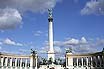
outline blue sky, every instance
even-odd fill
[[[31,48],[35,49],[40,53],[46,52],[48,45],[48,19],[47,21],[48,16],[47,9],[52,7],[53,9],[53,13],[54,23],[53,21],[54,27],[54,47],[56,52],[65,52],[65,49],[70,47],[72,48],[74,53],[85,53],[92,52],[101,51],[104,46],[104,29],[103,31],[104,25],[104,0],[98,0],[100,1],[92,0],[56,0],[58,1],[52,0],[49,1],[45,0],[44,1],[38,0],[30,0],[29,2],[25,0],[21,2],[18,0],[17,2],[10,0],[7,2],[4,0],[5,1],[1,1],[0,10],[0,51],[3,52],[21,54],[30,54],[30,50]],[[14,4],[19,4],[19,6],[17,5]]]

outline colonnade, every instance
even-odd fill
[[[82,68],[83,69],[92,69],[96,68],[99,69],[97,68],[102,69],[104,68],[104,54],[101,53],[103,52],[98,52],[100,53],[86,54],[81,54],[77,55],[79,54],[76,55],[71,53],[67,53],[66,56],[66,67],[70,69],[74,69],[72,68],[78,69]]]
[[[17,58],[5,57],[0,57],[0,66],[3,66],[1,67],[5,66],[8,67],[6,66],[13,67],[29,67],[30,65],[30,63],[29,58]]]
[[[37,54],[32,54],[29,56],[16,55],[4,54],[0,54],[0,67],[31,67],[35,68],[36,67],[37,69]]]

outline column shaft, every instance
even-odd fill
[[[12,67],[12,61],[13,59],[11,57],[10,62],[10,67]]]
[[[37,67],[37,54],[35,58],[36,60],[36,69]]]
[[[95,58],[96,68],[98,65],[97,66],[97,61],[98,59],[96,55]]]
[[[91,65],[89,66],[93,67],[93,61],[92,56],[90,61]]]
[[[5,58],[5,66],[8,66],[8,58]]]
[[[17,63],[18,61],[16,57],[15,62],[15,67],[17,67]]]
[[[20,60],[20,67],[22,67],[22,57]]]
[[[27,67],[28,61],[28,59],[26,59],[25,62],[25,67]]]
[[[78,57],[77,59],[77,68],[78,66]]]
[[[4,66],[4,57],[2,57],[1,60],[1,66]]]
[[[83,58],[81,58],[82,62],[82,68],[83,66]]]
[[[88,67],[88,57],[86,57],[86,62],[87,60],[86,64]]]
[[[66,68],[68,65],[68,58],[66,56]]]

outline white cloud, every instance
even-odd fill
[[[59,0],[1,0],[0,3],[0,8],[11,7],[12,8],[16,8],[21,11],[21,10],[24,11],[28,11],[26,10],[35,12],[40,11],[47,11],[48,8],[53,8],[56,4],[57,1],[61,1]]]
[[[97,52],[97,51],[96,47],[91,45],[92,44],[84,44],[86,45],[81,45],[74,47],[73,48],[73,52],[76,53],[86,53]]]
[[[88,43],[87,42],[87,41],[85,37],[80,38],[82,39],[77,39],[73,38],[69,39],[68,40],[63,42],[63,46],[74,46],[84,44]]]
[[[7,45],[19,46],[23,46],[23,44],[19,43],[17,43],[14,41],[8,38],[7,38],[1,43]]]
[[[73,52],[76,53],[88,53],[100,51],[102,50],[103,47],[104,49],[104,39],[97,39],[99,40],[95,39],[97,40],[93,39],[93,40],[88,39],[88,41],[85,37],[81,37],[80,39],[71,38],[64,41],[54,41],[54,48],[56,52],[61,52],[68,48],[72,48]],[[45,45],[47,48],[44,47],[44,51],[48,50],[47,51],[49,50],[48,46],[49,48],[48,40],[47,42],[46,40]],[[63,50],[63,48],[64,48],[64,49]]]
[[[82,37],[80,41],[80,43],[87,43],[87,41],[85,37]]]
[[[47,53],[49,49],[49,47],[47,46],[44,47],[43,46],[39,52],[40,53]]]
[[[54,46],[74,46],[82,44],[84,44],[88,43],[85,37],[80,38],[82,39],[76,39],[74,38],[68,39],[64,41],[54,41]],[[49,46],[49,44],[47,40],[45,43],[46,46]]]
[[[2,42],[0,42],[0,45],[2,45]]]
[[[73,38],[69,40],[64,42],[65,45],[75,45],[79,44],[79,41],[80,40],[76,39]]]
[[[20,24],[21,24],[22,20],[22,18],[20,14],[16,9],[6,8],[4,9],[0,9],[0,30],[11,29],[15,28],[16,27]]]
[[[61,53],[62,52],[61,48],[57,46],[58,47],[54,47],[55,51],[55,53]]]
[[[31,50],[23,49],[19,49],[19,52],[22,54],[27,55],[31,53]]]
[[[4,40],[3,43],[9,45],[15,45],[15,42],[11,40],[8,38]]]
[[[53,7],[57,4],[55,3],[60,1],[62,0],[0,0],[0,30],[3,30],[12,29],[18,26],[22,21],[22,19],[21,14],[22,14],[27,11],[36,12],[46,12],[47,10],[47,9],[51,8],[55,8]],[[40,34],[34,34],[38,36]]]
[[[88,2],[87,2],[85,6],[81,11],[82,16],[83,15],[88,14],[86,15],[91,14],[104,15],[104,0],[92,0]]]
[[[54,41],[54,46],[62,46],[63,44],[63,42],[61,41]]]
[[[40,36],[44,33],[41,31],[36,31],[34,34],[34,36]]]

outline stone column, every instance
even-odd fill
[[[37,56],[33,55],[32,55],[30,59],[30,66],[31,68],[35,68],[36,66],[36,58],[35,57]]]
[[[49,46],[50,48],[48,52],[48,61],[51,57],[52,58],[52,62],[54,62],[55,58],[54,50],[53,45],[53,20],[52,13],[52,9],[49,9],[48,11],[49,15],[48,19],[49,23],[49,33],[48,31],[49,37]]]
[[[86,57],[86,64],[88,67],[88,57]]]
[[[2,57],[1,60],[1,66],[4,66],[4,57]]]
[[[77,68],[78,66],[78,57],[77,59]]]
[[[73,57],[69,57],[68,60],[68,65],[70,68],[71,69],[73,68]]]
[[[68,57],[66,57],[66,68],[68,65]]]
[[[27,67],[28,63],[28,59],[25,59],[25,69],[27,69],[28,65]]]
[[[22,67],[22,57],[20,60],[20,67]]]
[[[99,57],[95,56],[95,60],[96,66],[97,68],[97,62],[98,58]]]
[[[15,58],[15,67],[17,67],[17,64],[18,60],[19,59]]]
[[[84,67],[83,62],[83,58],[81,58],[82,66],[83,67]]]
[[[25,62],[25,67],[27,67],[28,61],[28,59],[26,59]]]
[[[5,58],[5,65],[7,68],[8,64],[8,58],[9,57]]]
[[[100,57],[100,65],[102,68],[102,54]]]
[[[98,67],[101,67],[101,58],[99,54],[98,59]]]
[[[37,56],[38,58],[37,53],[35,58],[36,64],[35,62],[36,66],[36,69],[37,69],[37,62],[38,64],[37,59],[38,59]]]
[[[102,59],[103,63],[104,64],[104,55],[102,55]],[[103,64],[103,68],[104,66]]]
[[[10,58],[10,67],[12,67],[12,60],[14,59]]]
[[[93,61],[92,56],[90,61],[91,65],[90,65],[92,69],[93,67]]]
[[[89,60],[87,56],[86,58],[86,65],[87,69],[88,69],[89,64],[88,66],[89,63]]]

